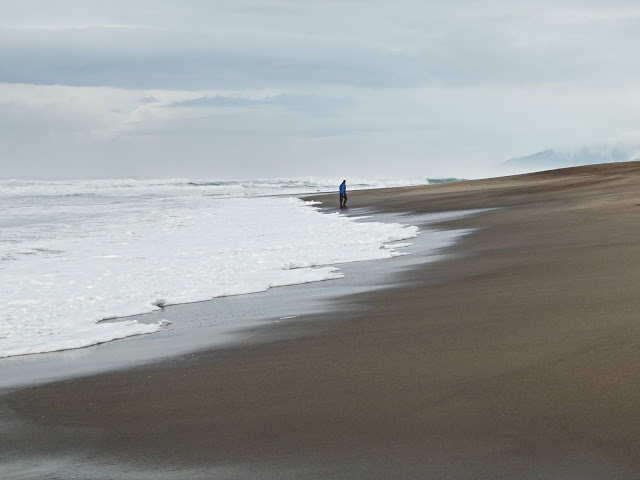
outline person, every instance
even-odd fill
[[[340,200],[340,208],[342,208],[346,207],[347,202],[346,185],[346,179],[345,181],[344,179],[339,188]]]

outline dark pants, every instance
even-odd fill
[[[340,207],[346,206],[347,201],[347,197],[346,193],[342,193],[344,194],[340,194]]]

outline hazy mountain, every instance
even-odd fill
[[[604,163],[624,162],[639,159],[640,151],[639,147],[617,146],[592,146],[571,150],[563,150],[551,149],[535,153],[527,156],[510,159],[503,163],[504,168],[514,172],[528,172],[553,169],[574,166]]]

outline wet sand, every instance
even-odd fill
[[[304,324],[288,323],[296,337],[191,354],[137,368],[16,390],[0,397],[0,466],[4,478],[330,478],[537,479],[541,478],[640,479],[640,162],[560,170],[523,176],[430,186],[349,193],[349,207],[367,206],[386,211],[442,211],[494,207],[499,209],[446,223],[445,228],[477,228],[452,249],[453,258],[409,270],[395,288],[345,297],[342,312],[319,315]],[[320,198],[329,208],[337,204],[337,194]]]

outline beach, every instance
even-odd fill
[[[349,208],[367,207],[380,212],[444,212],[477,209],[490,210],[439,225],[444,229],[475,229],[451,247],[441,261],[415,266],[398,277],[391,288],[345,296],[337,309],[300,323],[286,321],[275,334],[257,328],[244,344],[192,353],[138,367],[7,391],[0,396],[0,457],[4,478],[110,478],[153,479],[190,478],[340,478],[527,479],[550,478],[626,479],[640,477],[640,162],[580,167],[525,175],[427,186],[349,192]],[[313,196],[330,211],[338,206],[338,194]]]

